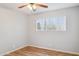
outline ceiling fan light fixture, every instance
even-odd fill
[[[34,3],[28,3],[30,4],[26,4],[18,7],[18,8],[22,8],[26,6],[31,10],[34,12],[36,11],[38,7],[47,8],[48,8],[48,6],[44,4]]]
[[[30,4],[27,6],[30,10],[35,11],[36,11],[36,5],[34,4]]]
[[[32,9],[32,8],[30,4],[27,6],[31,11]]]

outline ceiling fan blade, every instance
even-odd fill
[[[23,6],[19,6],[18,8],[22,8],[28,5],[21,5]]]
[[[48,6],[43,4],[36,4],[36,5],[41,7],[48,8]]]

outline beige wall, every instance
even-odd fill
[[[21,47],[25,45],[27,45],[28,42],[27,37],[27,24],[28,16],[15,11],[10,10],[2,8],[0,8],[0,55],[5,54],[5,53],[13,50],[17,48]]]
[[[29,35],[30,43],[28,43],[34,46],[42,47],[54,49],[59,50],[73,52],[79,52],[79,7],[70,7],[72,8],[68,8],[57,10],[44,13],[42,13],[30,16],[29,18],[30,18],[28,22],[28,28],[29,34],[28,32]],[[59,31],[55,31],[43,32],[36,32],[36,30],[35,25],[36,27],[35,21],[39,19],[41,17],[47,17],[48,16],[66,16],[67,28],[66,32]]]

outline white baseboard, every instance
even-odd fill
[[[45,49],[58,51],[66,53],[74,54],[79,55],[79,53],[75,52],[66,51],[55,49],[45,47],[41,46],[34,45],[30,45],[28,46],[38,47],[36,48],[41,48]]]
[[[24,45],[20,47],[12,50],[4,53],[0,55],[3,56],[10,53],[20,49],[28,46],[29,45]]]
[[[41,46],[33,45],[34,44],[30,45],[32,44],[28,45],[24,45],[20,47],[15,49],[2,54],[0,55],[2,56],[6,54],[8,54],[15,51],[28,46],[33,46],[34,47],[41,48],[45,49],[58,51],[68,53],[72,54],[76,54],[79,55],[79,53],[74,52],[66,51],[55,49],[45,47]]]

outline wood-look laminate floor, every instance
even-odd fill
[[[30,46],[26,46],[28,47],[25,47],[21,49],[15,51],[5,55],[6,56],[79,56],[75,54],[66,53],[58,51],[56,51],[45,49],[34,47]]]

